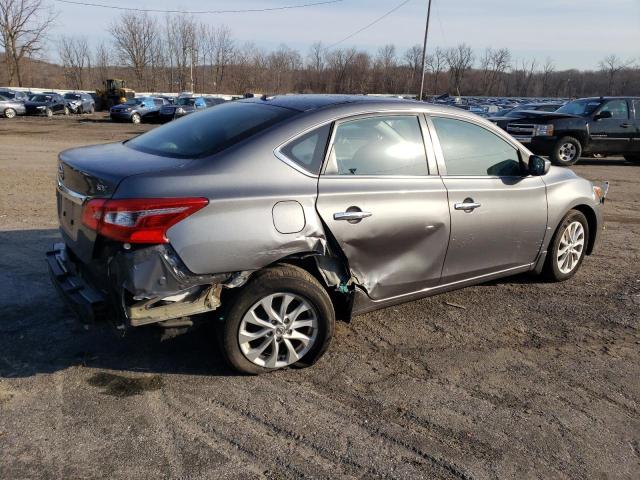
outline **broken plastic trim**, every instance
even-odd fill
[[[237,272],[208,275],[197,275],[190,272],[177,255],[171,246],[162,244],[129,251],[119,251],[111,260],[109,266],[113,287],[120,293],[122,301],[122,311],[127,321],[133,326],[145,325],[203,313],[217,309],[220,305],[220,295],[222,288],[236,288],[244,285],[252,272]]]

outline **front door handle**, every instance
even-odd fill
[[[474,200],[469,199],[465,199],[465,201],[460,203],[455,203],[454,205],[454,209],[457,210],[462,210],[466,212],[470,212],[477,208],[481,207],[481,204],[473,201]]]
[[[334,220],[341,221],[348,221],[352,222],[361,220],[372,216],[371,212],[360,211],[354,210],[355,211],[336,212],[333,216]]]

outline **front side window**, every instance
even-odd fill
[[[448,176],[517,176],[522,174],[519,158],[518,150],[497,135],[482,127],[466,121],[442,117],[434,117],[432,118],[441,147]]]
[[[566,114],[583,116],[587,116],[592,114],[602,103],[598,100],[576,100],[567,103],[563,106],[558,109],[557,112]]]
[[[329,124],[313,130],[299,137],[288,144],[281,149],[282,154],[310,173],[317,174],[320,172],[330,131],[330,124]]]
[[[355,120],[342,123],[337,126],[330,157],[330,164],[326,173],[342,175],[362,175],[419,176],[428,175],[427,159],[418,116],[401,116],[382,116]]]
[[[612,118],[617,119],[628,119],[628,109],[626,100],[612,100],[605,103],[600,112],[601,113],[606,111],[611,112]]]

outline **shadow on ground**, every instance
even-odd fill
[[[0,232],[0,243],[4,251],[0,258],[0,322],[0,377],[25,377],[43,373],[51,373],[78,365],[113,370],[158,373],[176,373],[200,375],[229,375],[234,373],[222,361],[211,325],[206,325],[183,334],[151,326],[127,331],[124,335],[108,324],[83,326],[67,309],[50,282],[45,260],[45,252],[50,245],[60,239],[56,229]],[[102,377],[95,382],[109,383]]]

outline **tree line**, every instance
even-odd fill
[[[109,26],[111,41],[92,47],[87,37],[67,36],[51,39],[46,35],[56,21],[56,14],[41,0],[0,0],[0,59],[5,67],[0,74],[0,84],[24,86],[46,86],[52,88],[95,89],[107,78],[124,78],[129,86],[139,91],[191,91],[240,94],[250,91],[273,94],[297,92],[313,93],[385,93],[414,95],[419,91],[422,69],[422,45],[417,45],[401,51],[392,44],[383,45],[374,53],[352,47],[328,49],[322,42],[315,42],[305,53],[284,45],[269,51],[251,42],[243,43],[234,38],[229,27],[205,24],[188,15],[173,15],[160,18],[143,13],[136,14],[124,13]],[[426,94],[435,95],[446,93],[458,95],[568,97],[595,95],[640,95],[640,67],[637,61],[612,54],[601,60],[596,71],[558,70],[552,59],[519,59],[507,48],[488,48],[478,52],[464,42],[454,47],[427,49],[425,74]],[[54,64],[41,61],[41,53],[52,44],[58,52],[59,63]]]

